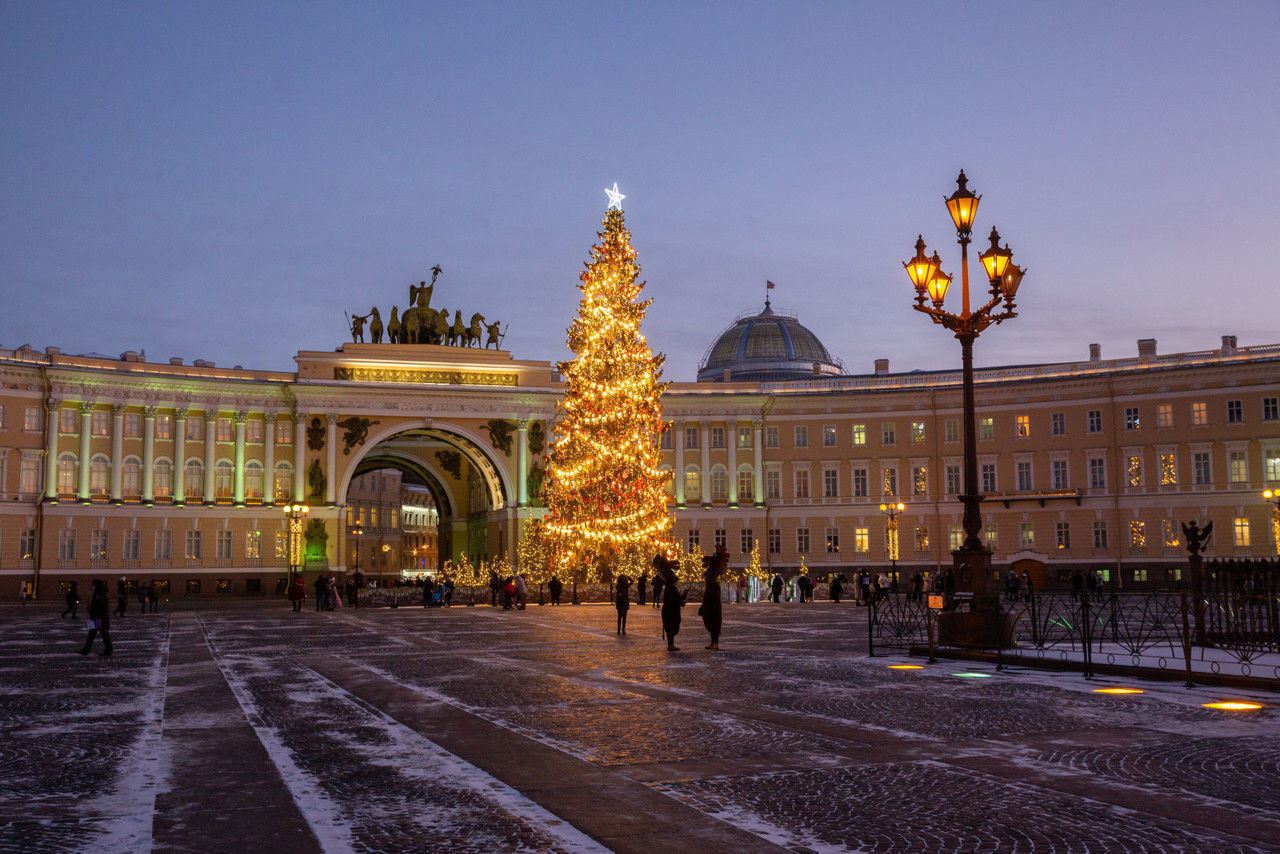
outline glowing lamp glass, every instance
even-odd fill
[[[1025,273],[1025,269],[1015,264],[1009,264],[1007,270],[1005,271],[1001,285],[1001,290],[1009,300],[1012,300],[1015,296],[1021,281]]]
[[[956,228],[959,233],[969,233],[975,220],[978,203],[981,197],[971,192],[967,187],[967,178],[962,170],[957,179],[957,190],[945,200],[950,215]]]
[[[930,279],[934,274],[936,267],[932,259],[925,255],[925,243],[920,235],[915,246],[916,254],[910,261],[904,262],[904,266],[912,283],[918,291],[923,292],[926,288]]]
[[[1218,701],[1216,702],[1202,704],[1203,707],[1228,711],[1249,711],[1262,709],[1263,705],[1260,703],[1240,701]]]
[[[1012,253],[1008,248],[999,246],[1000,237],[997,230],[993,227],[990,237],[991,245],[988,250],[980,255],[980,259],[989,279],[993,281],[1002,280],[1009,264]]]
[[[929,295],[935,305],[940,305],[944,300],[953,277],[944,272],[939,268],[930,280],[927,287]]]

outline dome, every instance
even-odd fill
[[[760,382],[839,375],[843,373],[842,365],[831,356],[821,341],[794,316],[775,313],[767,299],[762,313],[740,318],[717,338],[705,355],[697,375],[698,382],[717,382],[728,381]]]

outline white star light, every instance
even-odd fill
[[[618,191],[618,186],[616,181],[611,189],[605,187],[604,191],[608,197],[609,201],[607,206],[607,210],[615,207],[620,210],[622,209],[621,201],[627,197]]]

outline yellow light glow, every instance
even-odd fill
[[[919,665],[887,665],[888,669],[903,670],[918,670],[923,669],[923,666]]]
[[[1142,689],[1116,687],[1114,688],[1105,688],[1093,689],[1093,693],[1097,693],[1119,695],[1140,694],[1145,693]]]
[[[1240,701],[1219,701],[1215,702],[1202,704],[1205,708],[1211,708],[1219,710],[1236,711],[1244,711],[1259,710],[1263,708],[1263,705],[1259,703]]]

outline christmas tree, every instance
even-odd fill
[[[638,299],[644,283],[637,281],[639,271],[615,185],[598,239],[580,276],[582,296],[578,313],[568,331],[568,347],[577,357],[558,366],[566,387],[557,411],[557,439],[549,455],[544,490],[548,510],[543,529],[554,544],[559,564],[584,581],[610,577],[619,566],[636,567],[668,544],[671,525],[665,489],[670,474],[660,469],[659,437],[664,429],[660,398],[666,386],[660,380],[664,356],[652,352],[639,328],[650,301]]]

